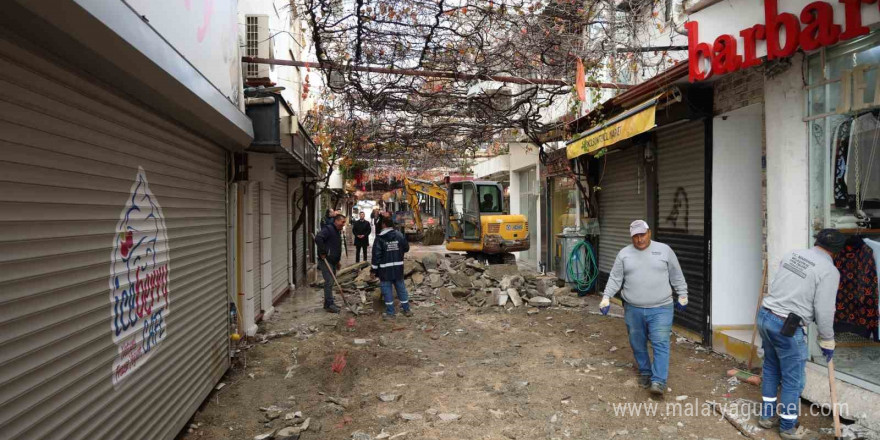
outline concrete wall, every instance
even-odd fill
[[[473,166],[473,174],[476,179],[481,179],[498,174],[507,174],[510,170],[510,155],[499,155],[479,163]]]
[[[520,186],[519,172],[526,170],[533,167],[536,169],[536,180],[535,184],[539,189],[541,180],[538,153],[538,149],[535,145],[527,143],[509,143],[509,159],[510,185],[509,189],[510,197],[510,214],[524,214],[520,202],[521,191]],[[542,207],[540,195],[539,194],[537,204],[537,212],[536,214],[537,224],[529,224],[530,238],[530,245],[535,249],[540,249],[541,244],[539,232],[542,226]],[[516,252],[517,258],[520,258],[522,252]],[[538,259],[540,261],[540,252],[538,252]],[[537,260],[534,268],[537,270]]]
[[[154,29],[180,53],[225,96],[238,106],[241,101],[242,86],[240,70],[240,56],[236,24],[237,0],[212,0],[177,2],[165,2],[149,0],[129,0],[125,2],[141,16],[145,18]]]
[[[762,147],[763,105],[757,104],[717,116],[713,121],[712,210],[712,327],[754,324],[754,313],[761,284],[763,251],[762,223]]]
[[[768,258],[770,278],[774,275],[783,255],[792,249],[803,248],[809,246],[808,177],[808,141],[806,124],[802,121],[803,115],[804,91],[802,87],[802,54],[792,57],[792,67],[773,78],[766,79],[765,88],[766,145],[767,186]]]

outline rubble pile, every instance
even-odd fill
[[[506,306],[518,307],[524,305],[535,307],[546,307],[557,306],[577,308],[586,306],[584,300],[573,293],[569,287],[558,286],[556,277],[542,276],[533,271],[519,267],[514,264],[485,265],[474,259],[461,254],[445,254],[431,253],[416,259],[408,257],[404,262],[405,283],[411,300],[424,306],[433,305],[432,301],[460,301],[473,307]],[[379,287],[379,280],[371,276],[369,263],[363,262],[341,269],[337,275],[338,281],[349,298],[366,298],[366,302],[372,302],[375,309],[380,311],[384,308]],[[321,282],[315,283],[313,287],[321,287]]]

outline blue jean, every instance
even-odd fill
[[[386,313],[392,315],[396,313],[394,302],[392,287],[396,290],[403,311],[409,311],[410,307],[408,299],[408,293],[403,279],[390,281],[380,281],[380,289],[382,293],[386,307]]]
[[[627,326],[630,344],[641,376],[651,376],[651,381],[665,386],[667,382],[670,353],[670,337],[674,313],[672,304],[653,308],[643,308],[625,304],[625,322]],[[650,358],[647,346],[649,340],[653,350],[653,364]]]
[[[326,308],[334,304],[333,291],[335,284],[333,276],[336,274],[336,264],[332,262],[329,262],[330,266],[329,268],[327,264],[327,260],[321,259],[319,257],[318,266],[320,268],[324,282],[324,296],[323,307]]]
[[[775,315],[766,309],[762,308],[759,314],[757,325],[762,339],[762,345],[764,352],[762,390],[763,403],[761,412],[761,416],[765,418],[773,417],[777,408],[777,393],[781,402],[779,410],[781,430],[788,430],[794,428],[797,424],[798,412],[800,404],[799,397],[805,386],[805,367],[809,352],[807,338],[803,327],[799,327],[791,338],[780,334],[784,322],[783,318]],[[781,392],[777,392],[781,386]]]

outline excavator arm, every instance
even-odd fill
[[[404,187],[408,204],[413,212],[415,225],[420,233],[424,230],[421,221],[418,194],[421,194],[438,199],[446,210],[447,195],[446,190],[435,183],[404,177]]]

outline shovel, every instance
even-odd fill
[[[348,303],[346,298],[344,294],[344,291],[340,284],[339,284],[334,272],[333,272],[332,268],[326,258],[322,258],[322,259],[328,268],[330,272],[335,284],[339,290],[344,304],[353,314],[358,315],[359,313],[356,306],[354,308]]]
[[[827,364],[829,380],[832,411],[834,426],[834,440],[843,440],[839,414],[838,411],[837,397],[834,370],[834,363],[832,358]],[[859,436],[851,440],[865,440],[865,437]]]

